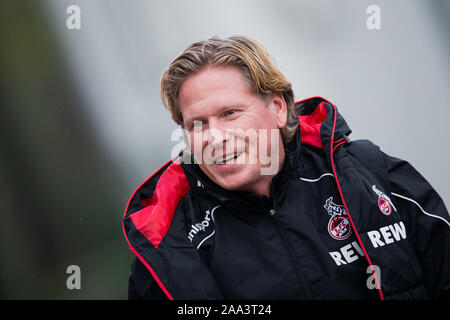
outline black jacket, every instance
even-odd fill
[[[129,299],[136,299],[349,299],[409,299],[450,298],[450,228],[449,215],[440,197],[421,175],[407,162],[387,155],[368,140],[351,141],[348,137],[351,131],[333,104],[319,97],[315,97],[297,103],[300,124],[294,140],[286,149],[286,157],[282,168],[272,181],[272,199],[251,193],[226,190],[215,184],[194,164],[184,164],[182,157],[168,162],[141,185],[134,193],[128,203],[123,220],[124,233],[130,248],[137,255],[129,281]]]

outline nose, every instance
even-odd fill
[[[216,146],[223,145],[226,141],[230,139],[229,133],[227,131],[220,122],[214,119],[213,119],[208,122],[208,127],[206,131],[205,129],[204,136],[204,140],[207,144],[208,145],[212,145]]]

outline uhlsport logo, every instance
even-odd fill
[[[371,189],[378,195],[378,199],[377,203],[380,210],[383,214],[389,216],[392,212],[392,208],[396,211],[397,211],[390,198],[376,187],[374,184]]]
[[[192,224],[191,228],[188,234],[188,240],[194,243],[198,250],[202,244],[215,233],[214,226],[214,211],[221,206],[219,205],[210,210],[206,210],[204,219],[200,222]],[[201,234],[203,236],[198,236]]]
[[[342,240],[346,239],[350,236],[351,232],[351,226],[343,206],[333,203],[333,197],[329,197],[326,201],[324,207],[327,211],[327,212],[331,217],[328,224],[328,231],[331,237],[337,240]]]

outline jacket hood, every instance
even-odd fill
[[[334,144],[344,138],[346,141],[351,132],[351,130],[344,119],[337,110],[336,106],[324,98],[318,97],[314,97],[296,102],[297,112],[297,117],[299,118],[300,136],[301,143],[311,145],[325,150],[326,151],[330,149],[332,140]]]

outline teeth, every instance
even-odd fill
[[[217,160],[216,159],[215,163],[220,164],[224,164],[234,159],[235,158],[236,158],[243,152],[237,154],[233,154],[229,156],[229,157],[222,160],[223,159]]]
[[[224,160],[224,162],[226,162],[235,158],[236,155],[234,155],[236,154],[232,155]]]

